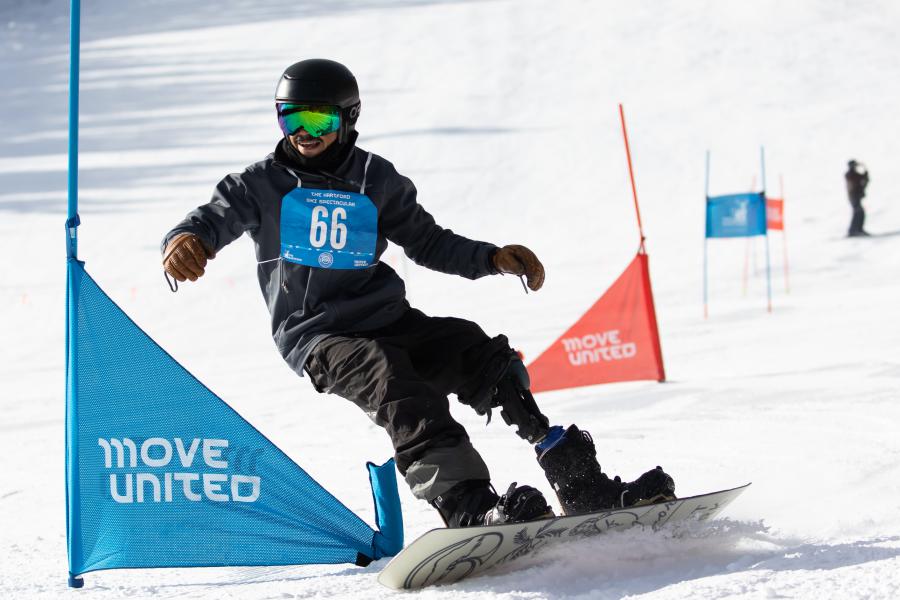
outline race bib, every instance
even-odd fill
[[[377,209],[368,196],[353,192],[304,188],[296,188],[283,197],[280,228],[281,240],[281,257],[287,261],[314,267],[337,269],[357,269],[368,268],[374,263],[377,237]]]

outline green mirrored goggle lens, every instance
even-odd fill
[[[295,135],[301,128],[314,137],[318,137],[338,131],[340,127],[340,109],[335,106],[321,106],[290,104],[277,104],[278,120],[281,128],[285,135]]]

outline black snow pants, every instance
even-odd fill
[[[862,204],[862,197],[858,197],[850,196],[849,198],[853,212],[851,222],[848,233],[850,235],[857,235],[863,232],[863,226],[865,218],[865,213]]]
[[[306,369],[316,389],[321,392],[333,393],[355,403],[389,434],[394,447],[397,466],[416,497],[430,501],[463,480],[490,479],[488,468],[472,445],[465,430],[450,414],[448,394],[462,392],[461,396],[477,396],[479,391],[495,385],[497,381],[486,381],[486,366],[510,350],[506,336],[488,337],[476,323],[452,317],[431,317],[411,307],[399,320],[378,330],[328,336],[315,346],[306,363]]]

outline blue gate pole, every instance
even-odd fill
[[[68,193],[68,212],[66,224],[67,269],[66,364],[66,425],[65,429],[66,443],[66,502],[67,540],[69,563],[68,586],[75,588],[83,587],[83,580],[73,572],[73,566],[80,563],[80,542],[79,538],[80,518],[78,511],[78,475],[77,460],[78,438],[76,402],[77,398],[77,367],[76,363],[77,305],[76,264],[77,258],[78,195],[78,142],[80,31],[80,0],[70,0],[70,55],[69,88]]]
[[[766,222],[765,244],[766,250],[766,264],[767,286],[767,312],[772,313],[772,290],[771,279],[770,256],[768,230],[767,206],[766,191],[766,183],[765,160],[764,147],[761,146],[760,151],[761,167],[762,187],[763,205]]]
[[[710,152],[708,149],[706,153],[705,170],[705,194],[704,217],[705,224],[704,231],[703,273],[703,291],[704,313],[704,318],[708,318],[708,283],[707,279],[708,253],[708,217],[709,185],[710,157]]]
[[[77,255],[78,198],[78,126],[79,104],[80,42],[80,0],[70,0],[70,57],[69,80],[68,189],[68,215],[66,224],[68,247],[68,256],[74,259]]]

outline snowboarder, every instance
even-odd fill
[[[551,427],[531,396],[527,371],[505,336],[490,337],[475,323],[457,318],[428,316],[408,304],[402,279],[379,259],[391,239],[421,266],[473,279],[502,272],[524,277],[530,290],[541,289],[545,269],[532,251],[521,245],[496,246],[471,240],[443,228],[418,204],[415,186],[383,158],[356,146],[360,101],[357,82],[348,68],[331,60],[311,59],[288,66],[277,85],[275,101],[278,122],[284,135],[271,155],[240,172],[223,177],[208,203],[192,211],[166,235],[162,245],[164,271],[178,282],[197,280],[220,250],[246,232],[255,242],[258,281],[272,318],[272,335],[284,359],[301,378],[306,371],[315,389],[351,399],[391,436],[397,466],[415,496],[432,504],[449,527],[530,520],[552,514],[542,494],[532,487],[511,485],[501,497],[491,487],[489,471],[462,426],[451,417],[447,395],[451,393],[489,419],[495,407],[520,436],[534,444],[539,459],[567,514],[629,505],[661,497],[674,497],[674,482],[658,467],[628,484],[602,473],[591,436],[575,427]]]
[[[863,229],[863,225],[865,218],[865,214],[862,203],[869,180],[869,175],[866,167],[862,164],[855,160],[848,161],[848,169],[845,174],[845,178],[849,200],[852,207],[853,213],[848,233],[848,237],[869,236],[870,234]]]

